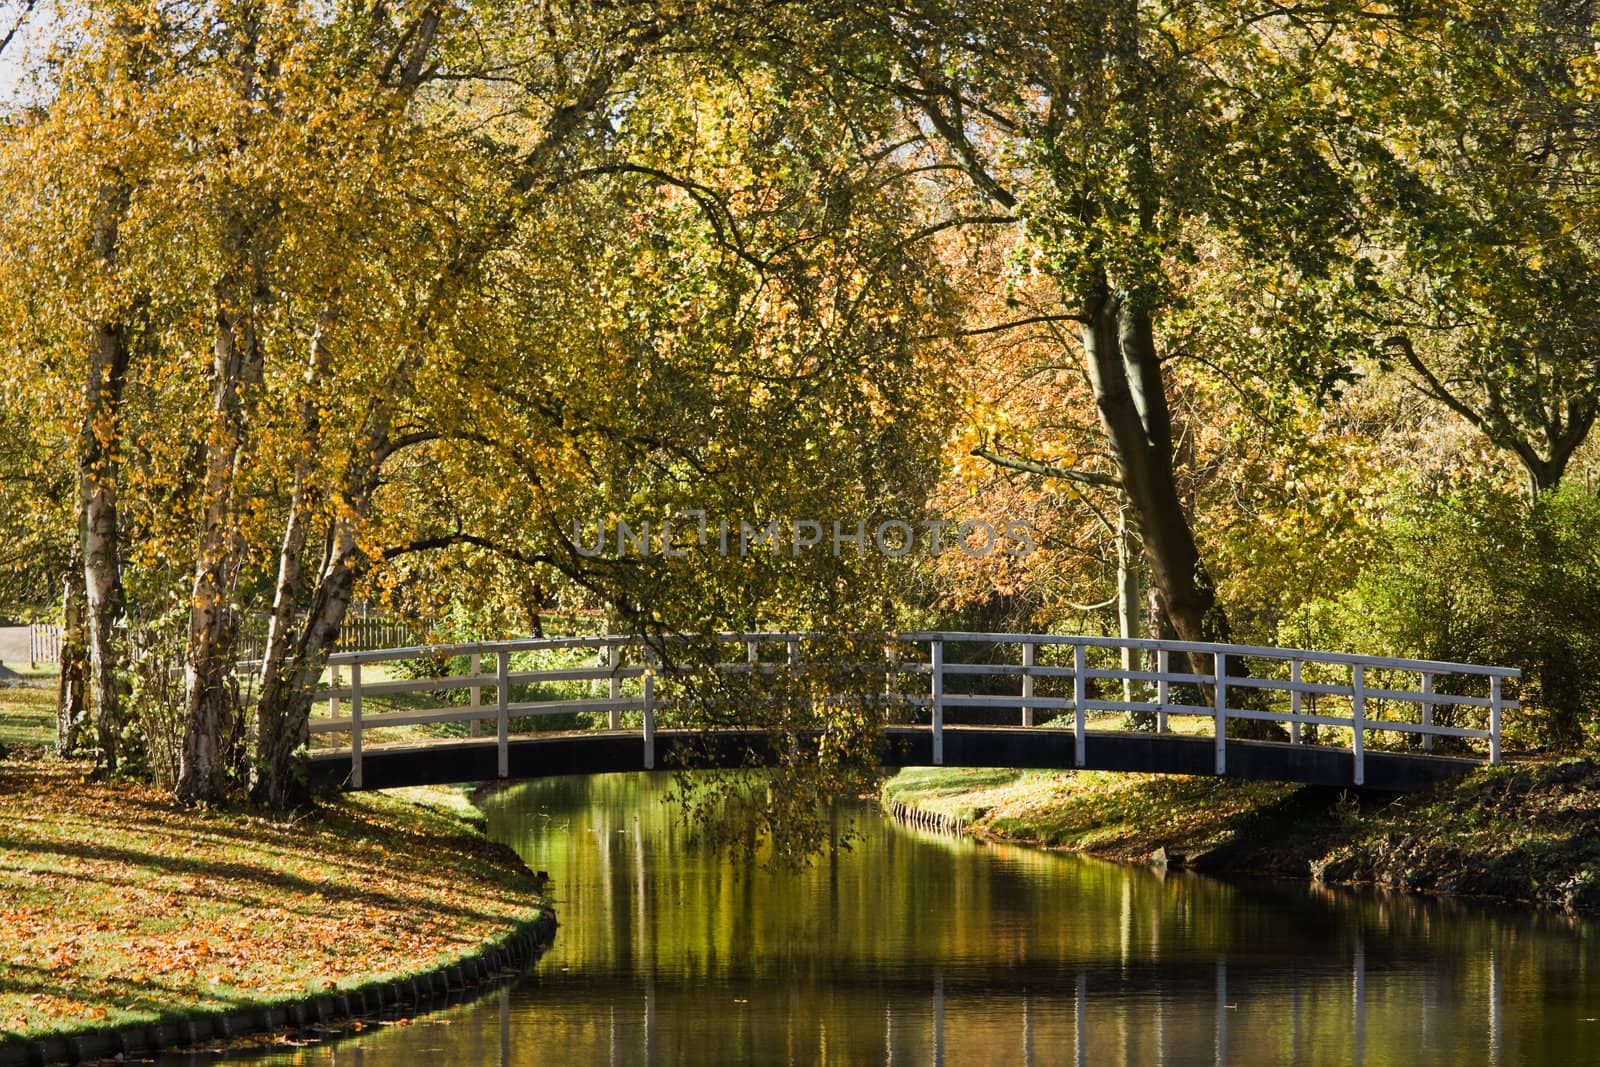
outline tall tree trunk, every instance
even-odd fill
[[[260,353],[254,330],[245,312],[227,306],[239,288],[225,283],[219,287],[214,339],[214,381],[210,431],[207,440],[203,517],[191,596],[185,670],[185,715],[177,796],[186,801],[215,801],[226,794],[228,765],[223,741],[237,709],[231,684],[239,616],[233,599],[242,546],[233,508],[235,485],[245,444],[246,422],[243,394],[247,379],[259,379]]]
[[[254,792],[259,801],[279,809],[296,805],[304,799],[306,784],[295,775],[294,754],[305,742],[307,725],[318,679],[325,669],[353,597],[354,582],[362,563],[355,536],[360,518],[339,519],[325,564],[320,572],[303,632],[292,643],[285,640],[282,657],[264,677],[258,708],[258,776]]]
[[[69,567],[63,578],[62,609],[62,625],[59,658],[60,666],[57,707],[57,751],[60,756],[75,755],[88,744],[90,727],[87,685],[90,671],[86,627],[86,599],[83,567],[79,547],[72,550]]]
[[[1103,283],[1088,294],[1082,335],[1098,409],[1145,547],[1153,592],[1179,640],[1226,643],[1232,640],[1229,625],[1203,564],[1176,482],[1170,418],[1150,314],[1128,298]],[[1284,735],[1279,725],[1255,720],[1239,719],[1230,721],[1229,736],[1276,740]],[[1211,674],[1215,665],[1209,653],[1188,656],[1193,674]],[[1236,656],[1228,661],[1228,673],[1235,677],[1249,677],[1249,666]]]
[[[1229,634],[1226,618],[1217,606],[1213,586],[1202,564],[1175,478],[1170,419],[1149,315],[1103,283],[1087,294],[1082,339],[1098,411],[1145,549],[1153,588],[1179,639],[1193,641],[1227,641]]]
[[[332,367],[324,328],[319,327],[312,337],[307,372],[307,390],[302,402],[289,512],[280,548],[272,611],[262,664],[260,693],[257,705],[257,760],[253,790],[258,801],[281,809],[299,801],[293,775],[293,754],[306,741],[305,726],[311,703],[310,693],[323,666],[318,661],[315,676],[302,680],[309,650],[305,640],[328,621],[327,607],[307,618],[303,614],[306,586],[305,552],[316,503],[312,486],[313,460],[321,439],[320,396]]]
[[[113,317],[96,322],[88,353],[83,414],[78,453],[79,516],[89,654],[89,694],[95,722],[97,772],[108,773],[116,769],[120,719],[115,670],[117,663],[113,630],[124,608],[120,565],[118,482],[119,478],[120,412],[130,355],[126,328]],[[114,272],[116,267],[119,225],[131,194],[125,184],[107,183],[93,234],[94,249],[103,267]]]
[[[304,783],[294,776],[294,753],[305,743],[306,727],[317,683],[325,669],[351,603],[357,577],[367,563],[357,538],[368,517],[384,463],[394,450],[390,432],[400,403],[397,389],[368,409],[363,430],[351,455],[338,508],[331,523],[326,554],[310,596],[304,630],[294,636],[292,613],[303,596],[304,552],[311,512],[308,488],[311,460],[319,443],[320,423],[314,389],[302,409],[302,453],[296,469],[296,497],[280,554],[272,639],[262,667],[262,690],[258,701],[257,778],[253,792],[260,801],[276,808],[292,807],[304,798]],[[390,377],[394,383],[410,382],[427,350],[420,344],[399,360]],[[312,342],[312,368],[328,372],[332,363],[320,336]]]

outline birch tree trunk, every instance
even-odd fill
[[[121,407],[130,355],[126,330],[121,322],[109,318],[96,322],[88,352],[82,429],[79,437],[78,466],[80,528],[88,638],[88,691],[95,724],[96,768],[100,774],[116,770],[117,739],[120,726],[119,703],[115,672],[117,661],[113,630],[124,606],[120,563],[118,485]],[[108,183],[103,193],[101,211],[94,228],[93,243],[97,258],[108,271],[116,268],[119,225],[131,194],[125,185]]]
[[[320,393],[332,367],[324,327],[312,336],[307,372],[307,393],[302,400],[290,506],[279,554],[273,604],[261,670],[261,685],[257,708],[257,765],[253,789],[258,801],[280,809],[299,801],[293,775],[293,754],[306,740],[306,725],[314,688],[323,666],[307,643],[332,624],[335,638],[343,616],[334,623],[331,605],[308,615],[303,612],[306,589],[305,552],[316,501],[312,485],[313,460],[321,441]],[[314,662],[315,674],[306,675]]]
[[[75,755],[88,743],[90,726],[87,687],[89,675],[89,661],[86,630],[86,602],[83,566],[79,550],[75,547],[66,573],[63,578],[62,609],[62,627],[59,656],[60,662],[57,709],[57,752],[63,756]]]
[[[248,314],[225,305],[237,287],[224,284],[219,289],[215,330],[213,371],[215,378],[206,456],[203,517],[191,596],[185,667],[185,717],[176,796],[185,801],[215,801],[226,795],[228,763],[223,741],[236,711],[231,682],[238,623],[237,607],[232,601],[242,548],[233,505],[238,468],[245,445],[246,420],[242,393],[247,379],[258,380],[261,354]]]

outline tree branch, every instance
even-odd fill
[[[1093,471],[1077,471],[1021,458],[1005,456],[991,450],[979,447],[972,450],[970,454],[1001,467],[1094,486],[1121,489],[1121,482],[1112,476]]]

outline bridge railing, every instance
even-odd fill
[[[1427,753],[1439,737],[1486,743],[1489,762],[1499,763],[1503,713],[1521,706],[1504,694],[1505,683],[1521,677],[1515,668],[1271,647],[1142,639],[1003,633],[912,632],[883,637],[881,658],[853,666],[873,668],[883,680],[884,693],[862,694],[908,710],[931,730],[933,763],[943,763],[946,726],[963,713],[1015,719],[1021,726],[1073,730],[1076,764],[1084,766],[1090,718],[1116,712],[1142,718],[1146,728],[1169,733],[1178,719],[1203,720],[1215,740],[1215,772],[1227,773],[1227,722],[1237,719],[1281,724],[1293,745],[1349,736],[1356,786],[1364,783],[1368,733],[1387,732],[1413,736]],[[328,713],[307,723],[311,736],[349,736],[353,786],[360,786],[364,742],[373,730],[433,723],[466,723],[469,737],[493,725],[501,777],[507,776],[512,719],[585,713],[604,716],[604,729],[638,731],[644,747],[644,767],[654,767],[658,677],[713,669],[721,673],[802,671],[805,646],[831,636],[794,631],[710,634],[696,639],[730,647],[732,656],[710,664],[695,659],[660,658],[656,647],[630,636],[544,638],[341,653],[331,657],[332,680],[322,693]],[[418,678],[364,678],[363,669],[406,660],[445,660],[466,657],[467,673]],[[466,703],[373,712],[364,702],[453,692]],[[512,699],[519,689],[577,684],[604,689],[603,694]],[[516,668],[512,658],[520,652],[569,657],[563,665]],[[1461,709],[1478,709],[1482,726],[1439,722]]]

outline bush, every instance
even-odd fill
[[[1341,648],[1373,654],[1515,666],[1525,671],[1519,694],[1525,709],[1505,723],[1514,740],[1565,748],[1579,745],[1600,719],[1600,674],[1593,669],[1600,646],[1600,498],[1571,486],[1543,495],[1534,505],[1511,495],[1482,490],[1422,502],[1387,523],[1374,556],[1343,595],[1306,604],[1279,629],[1281,644]]]

